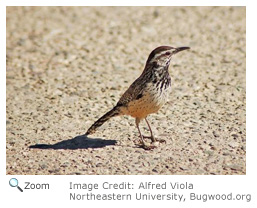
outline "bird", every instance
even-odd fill
[[[156,144],[157,140],[154,136],[151,128],[147,119],[147,115],[155,113],[167,102],[169,94],[171,93],[171,78],[169,72],[169,68],[170,62],[173,56],[179,52],[190,49],[190,47],[179,47],[163,46],[159,46],[152,51],[148,57],[143,71],[139,77],[133,82],[121,97],[115,106],[101,117],[89,128],[85,134],[86,136],[92,134],[102,125],[111,118],[117,116],[129,115],[135,118],[135,122],[137,129],[139,133],[140,140],[140,144],[139,146],[146,150],[156,148]],[[139,127],[139,123],[143,120],[145,120],[148,127],[151,135],[150,137],[144,136],[142,134]],[[149,137],[151,140],[151,144],[147,145],[144,139]],[[161,143],[164,140],[159,140]]]

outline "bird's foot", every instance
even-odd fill
[[[144,140],[146,138],[147,139],[151,139],[152,143],[165,143],[166,145],[166,140],[162,139],[158,139],[154,137],[150,136],[143,136]]]
[[[157,148],[157,146],[151,143],[146,142],[142,140],[141,139],[138,145],[137,143],[137,147],[142,148],[145,150],[151,150],[155,148]]]
[[[144,139],[151,139],[151,141],[153,137],[151,136],[146,136],[142,135]]]
[[[149,144],[142,144],[142,143],[138,145],[138,147],[143,148],[145,150],[151,150],[157,148],[157,146],[151,144],[147,145]]]

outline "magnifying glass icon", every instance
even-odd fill
[[[18,180],[15,178],[11,178],[9,181],[9,185],[12,187],[17,187],[22,193],[23,191],[18,185]]]

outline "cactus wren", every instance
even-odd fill
[[[156,113],[164,104],[166,102],[171,90],[171,79],[168,70],[170,62],[172,56],[179,52],[191,48],[187,47],[180,47],[176,48],[168,46],[160,46],[153,50],[150,54],[146,62],[145,68],[142,73],[131,85],[125,92],[121,97],[117,104],[110,111],[105,114],[100,118],[90,127],[86,133],[88,135],[94,133],[98,127],[111,118],[115,116],[125,115],[129,115],[135,118],[136,126],[138,130],[141,141],[141,146],[145,149],[151,149],[155,147],[154,145],[146,145],[144,138],[148,138],[141,134],[139,124],[141,120],[145,119],[151,134],[150,138],[153,143],[157,141],[153,135],[150,125],[146,118],[149,114]]]

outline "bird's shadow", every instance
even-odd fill
[[[56,150],[61,149],[67,149],[74,150],[79,149],[98,148],[102,148],[106,146],[114,145],[118,142],[115,140],[105,140],[98,138],[89,138],[85,135],[80,135],[71,139],[65,140],[62,141],[55,144],[37,144],[29,146],[29,148],[38,149],[52,149]]]

